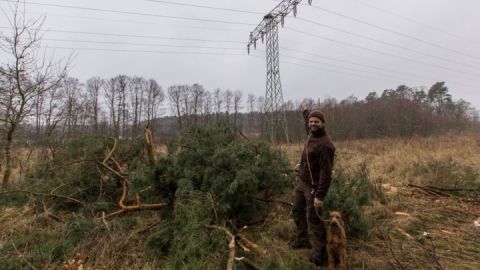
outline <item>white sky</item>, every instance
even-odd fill
[[[293,99],[334,97],[342,99],[352,94],[362,99],[371,91],[381,93],[384,89],[395,88],[402,83],[411,86],[430,86],[437,81],[445,81],[455,99],[463,98],[480,109],[480,15],[480,0],[313,0],[313,7],[306,5],[299,6],[297,19],[290,15],[285,21],[285,29],[279,28],[280,44],[281,73],[284,99]],[[72,49],[77,47],[70,75],[84,81],[93,76],[108,78],[121,74],[154,78],[165,88],[173,84],[201,83],[209,90],[216,88],[237,90],[258,95],[265,95],[265,46],[260,43],[256,52],[249,56],[246,51],[249,34],[262,19],[263,15],[184,6],[143,0],[29,0],[26,6],[29,16],[46,15],[44,46],[56,47],[55,56],[63,57],[71,53]],[[163,1],[268,13],[278,2],[270,0],[161,0]],[[149,14],[244,23],[236,24],[167,18],[163,17],[36,5],[30,3],[62,5]],[[213,40],[209,42],[163,39],[157,37]],[[4,13],[0,11],[0,27],[9,26]],[[1,0],[0,7],[8,13],[8,4]],[[165,46],[189,46],[198,48],[169,47]],[[66,32],[90,32],[98,35]],[[184,52],[207,53],[192,55]],[[385,43],[405,48],[391,47]],[[148,38],[139,36],[157,36]],[[211,55],[221,53],[229,55]]]

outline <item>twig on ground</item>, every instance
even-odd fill
[[[451,196],[451,195],[444,192],[440,190],[435,190],[437,189],[427,186],[422,186],[409,183],[407,186],[410,187],[416,188],[426,192],[431,195],[436,196],[452,197]]]
[[[288,202],[281,200],[270,199],[266,199],[255,197],[256,200],[264,202],[273,203],[278,203],[288,206],[293,207],[293,203]]]
[[[48,193],[44,193],[34,192],[26,190],[10,190],[12,191],[8,191],[0,192],[0,195],[4,194],[13,193],[27,193],[31,195],[41,196],[52,197],[67,200],[83,206],[85,206],[85,204],[77,199],[68,196],[52,194]]]
[[[436,269],[440,270],[444,270],[443,266],[441,265],[439,261],[439,257],[437,256],[435,248],[432,237],[428,237],[429,240],[431,244],[432,248],[432,256],[434,260],[434,261],[436,264]]]
[[[13,241],[11,241],[11,244],[12,246],[18,254],[19,257],[32,269],[37,270],[37,268],[31,264],[28,260],[26,260],[24,255],[18,250]]]
[[[248,259],[244,257],[236,257],[235,260],[243,262],[246,266],[252,269],[256,270],[260,269],[255,263]]]
[[[391,237],[390,236],[390,230],[389,228],[386,234],[386,238],[388,239],[388,244],[389,250],[392,256],[396,263],[396,264],[391,263],[393,264],[391,265],[395,265],[395,266],[400,268],[400,269],[404,270],[406,269],[403,265],[398,259],[395,254],[393,250]]]
[[[163,220],[160,220],[156,221],[153,223],[149,225],[145,228],[137,232],[137,234],[141,234],[144,233],[160,224],[164,221]]]
[[[241,248],[246,252],[251,252],[251,250],[244,245],[241,241],[239,241],[237,242],[239,247]]]
[[[239,240],[240,241],[246,246],[259,253],[263,255],[267,255],[267,250],[266,250],[258,245],[251,241],[243,235],[239,233],[236,236]]]
[[[62,219],[59,217],[51,213],[44,202],[42,201],[44,212],[46,216],[58,222],[62,222]]]
[[[425,252],[430,256],[431,256],[433,261],[434,261],[435,265],[434,264],[435,269],[440,270],[444,270],[444,267],[440,264],[439,259],[439,257],[437,256],[435,248],[431,234],[425,232],[424,234],[425,238],[429,240],[429,241],[431,245],[432,249],[430,252],[421,242],[420,245]]]
[[[102,211],[102,221],[108,231],[110,231],[109,225],[108,224],[105,218],[105,213],[106,212]]]
[[[229,255],[227,263],[227,270],[233,270],[234,268],[235,256],[236,238],[234,234],[227,229],[223,227],[215,225],[203,225],[207,228],[224,231],[230,239],[228,247],[229,247]]]

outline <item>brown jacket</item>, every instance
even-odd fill
[[[312,187],[315,197],[323,200],[325,197],[329,188],[332,177],[332,172],[334,164],[335,147],[331,139],[326,133],[324,128],[313,133],[309,134],[309,138],[305,145],[304,149],[302,153],[299,171],[299,178],[307,184]],[[309,110],[304,110],[303,114],[307,131],[309,133],[308,124],[308,120]],[[310,166],[310,170],[307,161],[306,152],[308,152],[308,159]]]

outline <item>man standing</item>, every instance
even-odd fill
[[[325,133],[325,117],[323,113],[317,110],[310,112],[307,108],[305,103],[301,103],[300,108],[302,110],[308,135],[301,157],[294,197],[293,216],[297,229],[296,239],[289,244],[291,249],[311,248],[308,231],[309,226],[313,236],[313,250],[309,260],[317,266],[326,265],[326,226],[320,218],[322,214],[322,204],[330,185],[334,163],[335,147],[329,136]]]

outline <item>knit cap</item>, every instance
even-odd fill
[[[311,112],[310,112],[308,116],[308,120],[309,119],[312,117],[316,117],[320,119],[324,124],[325,122],[325,118],[324,114],[320,111],[319,110],[315,110]]]

